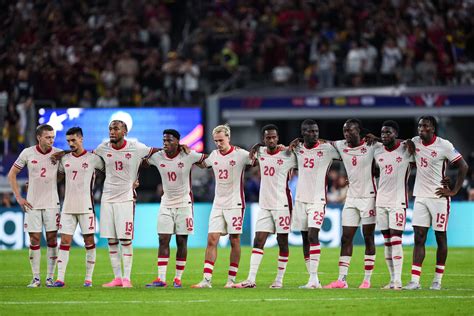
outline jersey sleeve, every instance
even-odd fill
[[[205,158],[203,162],[207,168],[211,168],[214,161],[215,155],[215,151],[213,151],[206,159]]]
[[[240,154],[242,158],[246,165],[250,165],[253,166],[255,161],[255,160],[250,158],[249,156],[249,152],[245,150],[241,150],[241,152]]]
[[[159,165],[159,153],[157,152],[151,155],[151,156],[147,158],[148,163],[151,165],[156,167],[157,169]]]
[[[152,148],[145,145],[145,144],[138,142],[136,144],[137,151],[140,157],[143,158],[144,158],[150,155],[152,150]]]
[[[58,168],[58,172],[64,174],[65,172],[63,160],[64,160],[64,157],[62,157],[59,163]]]
[[[462,157],[462,156],[454,147],[452,143],[446,140],[445,141],[445,155],[446,157],[449,161],[452,164],[461,159]]]
[[[341,160],[341,157],[338,150],[332,145],[329,145],[328,147],[329,149],[330,155],[333,160]]]
[[[204,161],[205,155],[201,153],[199,153],[193,150],[189,154],[193,164],[196,163],[200,163]]]
[[[103,172],[105,170],[105,166],[104,162],[101,157],[95,154],[93,154],[93,158],[94,168]]]
[[[101,143],[94,151],[93,149],[93,153],[94,153],[102,157],[104,155],[104,151],[105,143]]]
[[[20,170],[24,168],[26,165],[28,160],[27,158],[27,154],[26,150],[23,150],[20,154],[16,161],[14,162],[13,166]]]

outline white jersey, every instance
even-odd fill
[[[38,144],[24,149],[20,154],[14,164],[15,167],[21,170],[26,166],[28,170],[28,190],[26,200],[32,205],[33,209],[47,209],[60,208],[57,185],[57,180],[58,164],[53,164],[50,159],[52,154],[61,151],[60,149],[54,147],[49,151],[44,154]]]
[[[213,169],[216,184],[215,189],[215,195],[213,204],[213,208],[226,209],[245,208],[244,183],[244,173],[246,165],[252,165],[252,161],[249,157],[249,152],[245,150],[231,146],[231,149],[224,155],[219,152],[219,150],[214,150],[204,162],[207,167]]]
[[[95,171],[96,169],[104,171],[104,164],[101,158],[97,155],[90,152],[84,151],[81,155],[77,156],[71,153],[64,155],[61,160],[58,171],[65,174],[65,195],[62,213],[71,214],[85,214],[94,212],[93,198],[92,193],[95,177]]]
[[[138,172],[141,160],[151,153],[151,148],[139,142],[125,140],[123,146],[117,149],[113,148],[111,143],[107,141],[98,146],[94,152],[104,160],[106,168],[106,176],[103,189],[102,198],[102,202],[124,202],[134,200],[135,193],[132,186],[138,177]]]
[[[292,199],[288,184],[292,169],[297,167],[297,162],[294,153],[288,154],[284,151],[278,151],[273,154],[268,153],[267,147],[260,147],[257,153],[257,158],[259,163],[261,179],[260,185],[259,200],[260,208],[270,210],[292,209]]]
[[[442,187],[441,181],[445,175],[448,160],[451,164],[462,158],[462,156],[454,147],[452,143],[440,137],[435,136],[429,145],[423,145],[421,138],[417,136],[412,139],[416,147],[415,158],[417,170],[413,195],[419,197],[439,198],[435,193],[436,189]]]
[[[327,202],[326,196],[327,190],[327,173],[334,159],[339,159],[341,158],[338,152],[331,144],[327,143],[320,144],[318,141],[313,148],[307,148],[301,144],[295,148],[298,164],[298,179],[296,193],[296,201],[308,203],[323,204],[324,206]]]
[[[375,161],[380,170],[380,175],[378,185],[378,190],[376,200],[376,206],[381,207],[402,208],[404,209],[408,207],[408,190],[407,181],[410,174],[410,162],[414,162],[414,157],[408,153],[408,152],[401,143],[398,143],[393,150],[388,150],[383,146],[377,146],[374,156]]]
[[[194,164],[202,162],[204,159],[204,155],[193,151],[187,154],[180,150],[175,157],[168,157],[165,151],[161,151],[152,155],[149,159],[149,163],[157,168],[160,173],[162,181],[164,194],[161,199],[161,206],[166,207],[178,208],[188,206],[193,203],[193,197],[191,189],[191,171]]]
[[[350,147],[345,140],[335,141],[334,145],[341,156],[345,167],[349,182],[349,186],[347,194],[347,197],[356,198],[368,198],[376,196],[376,186],[372,168],[374,160],[374,152],[376,148],[382,146],[382,145],[378,143],[369,147],[363,140],[357,147]]]

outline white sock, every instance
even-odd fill
[[[41,252],[40,245],[30,245],[29,256],[30,263],[32,271],[33,277],[39,279],[40,279],[40,268]]]
[[[385,259],[390,275],[390,281],[393,282],[394,280],[394,265],[392,255],[392,251],[391,239],[390,235],[383,235],[385,244],[384,251]]]
[[[214,267],[214,262],[206,260],[205,261],[203,272],[203,276],[205,280],[210,281],[212,280],[212,276]]]
[[[158,256],[158,262],[157,260],[158,270],[158,277],[161,281],[166,282],[167,266],[168,266],[169,258],[168,256]]]
[[[422,268],[421,264],[419,264],[413,263],[412,265],[411,278],[412,276],[411,281],[414,282],[419,283],[420,281],[421,274]]]
[[[317,244],[310,244],[310,282],[315,283],[319,283],[318,274],[318,270],[320,259],[320,245],[319,243]]]
[[[130,280],[131,273],[133,261],[133,252],[132,241],[128,240],[121,243],[122,249],[123,272],[123,278]]]
[[[182,276],[183,273],[186,265],[186,258],[176,258],[176,270],[175,279],[177,279],[181,280]]]
[[[348,273],[349,265],[350,267],[351,256],[340,256],[339,263],[339,275],[338,280],[342,281],[346,281],[346,278]]]
[[[263,249],[255,248],[253,248],[250,260],[250,267],[249,271],[248,280],[255,282],[257,273],[264,254],[264,253]],[[229,271],[229,276],[230,274],[230,269]]]
[[[235,282],[236,277],[238,270],[238,263],[230,263],[228,274],[228,282],[230,281]]]
[[[58,250],[57,243],[56,243],[52,245],[48,245],[47,250],[47,259],[48,257],[47,266],[47,278],[52,278],[54,277],[54,273],[58,256]]]
[[[401,283],[401,278],[403,265],[403,261],[404,257],[403,258],[402,238],[398,236],[392,236],[391,238],[392,252],[392,259],[393,264],[394,278],[393,280],[399,283]]]
[[[375,260],[376,256],[374,255],[365,255],[364,258],[364,267],[365,271],[364,280],[370,282],[374,267],[375,263]]]
[[[304,257],[305,264],[307,271],[308,275],[310,272],[310,260],[309,255],[308,257]]]
[[[66,269],[68,264],[70,247],[69,245],[60,245],[57,263],[58,271],[57,280],[64,282]]]
[[[441,283],[442,279],[445,269],[445,265],[443,264],[437,264],[435,268],[435,274],[433,282],[436,282]]]
[[[119,244],[118,240],[112,240],[111,242],[110,240],[108,244],[109,248],[109,256],[111,261],[111,265],[113,270],[114,276],[117,280],[117,278],[122,278],[121,263],[121,256],[119,252],[119,248],[118,244]]]
[[[92,281],[92,277],[95,265],[96,257],[96,248],[95,244],[91,244],[93,245],[87,245],[85,246],[86,250],[86,269],[85,280],[88,281]]]
[[[279,253],[278,262],[278,267],[276,281],[282,283],[283,283],[283,279],[286,269],[288,261],[289,253],[285,253],[281,252]]]

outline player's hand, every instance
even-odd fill
[[[140,184],[138,178],[133,184],[133,188],[134,190],[139,187]]]
[[[281,144],[278,144],[277,147],[279,151],[283,151],[287,149],[285,145]]]
[[[25,199],[23,197],[19,197],[18,199],[17,197],[17,201],[20,206],[24,212],[28,212],[27,211],[32,209],[33,208],[31,204]]]
[[[262,146],[264,146],[260,143],[257,143],[255,144],[250,148],[249,153],[249,158],[253,160],[254,159],[256,154],[260,148]]]
[[[365,142],[370,146],[374,144],[380,140],[377,137],[371,133],[367,133],[364,138]]]
[[[50,159],[53,165],[54,165],[59,161],[60,161],[63,156],[70,151],[62,151],[54,153],[50,156]]]
[[[185,152],[185,154],[189,154],[191,150],[190,147],[189,147],[185,144],[181,144],[180,143],[179,148]]]
[[[441,181],[441,185],[445,188],[449,188],[451,184],[450,178],[447,176],[445,176]]]
[[[321,145],[322,144],[328,143],[328,141],[324,139],[320,139],[319,137],[318,141]]]
[[[443,187],[441,187],[436,189],[435,194],[439,197],[451,197],[457,194],[454,192],[449,188]]]
[[[411,139],[408,139],[403,142],[403,143],[406,149],[410,155],[414,155],[416,151],[416,149],[415,145]]]
[[[149,162],[147,158],[146,158],[142,159],[142,160],[139,167],[140,169],[143,168],[149,168],[150,166]]]
[[[301,139],[299,138],[297,138],[290,142],[290,143],[287,150],[290,151],[294,151],[297,146],[301,143]]]

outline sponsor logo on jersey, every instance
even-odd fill
[[[109,153],[108,155],[107,153],[107,157],[112,157],[112,154]]]
[[[344,153],[348,153],[350,151],[348,149],[344,149],[343,151]]]
[[[36,164],[39,162],[36,160],[32,160],[31,162],[32,164]]]
[[[160,164],[160,168],[161,167],[163,168],[167,166],[164,164]]]
[[[301,149],[299,153],[301,154],[303,154],[306,153],[302,150]]]
[[[70,167],[70,164],[65,164],[65,167]]]
[[[382,162],[385,160],[382,158],[381,158],[377,161]]]

